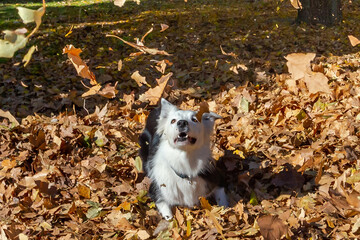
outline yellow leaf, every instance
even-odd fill
[[[211,211],[212,207],[209,203],[207,199],[203,197],[200,197],[200,204],[203,209],[207,209],[207,210]]]
[[[15,52],[20,49],[24,47],[25,47],[26,44],[28,40],[24,35],[18,35],[15,42],[11,42],[6,40],[1,40],[0,38],[0,57],[7,58],[12,58]]]
[[[33,52],[38,50],[37,47],[38,46],[31,46],[27,53],[23,58],[22,62],[25,62],[24,67],[26,67],[30,61],[32,57],[32,54],[35,53]]]
[[[83,98],[89,96],[93,95],[98,93],[101,88],[101,85],[97,84],[99,85],[94,85],[93,87],[89,88],[89,90],[81,95]]]
[[[191,220],[187,220],[186,237],[187,236],[188,238],[191,234],[192,229],[191,228]]]
[[[4,159],[1,163],[1,166],[6,169],[11,169],[15,167],[16,165],[16,160],[5,159],[5,161]]]
[[[131,203],[126,201],[122,203],[117,207],[120,209],[122,209],[126,211],[130,211],[131,209]]]

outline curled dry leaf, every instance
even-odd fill
[[[63,54],[67,53],[68,57],[73,64],[79,76],[90,80],[90,84],[93,85],[93,86],[98,84],[96,80],[95,76],[90,70],[86,64],[80,57],[79,54],[83,51],[80,49],[76,48],[72,45],[66,45],[64,49],[63,50]]]
[[[140,75],[139,71],[135,71],[131,76],[131,78],[135,80],[139,87],[143,86],[144,85],[145,85],[149,86],[149,85],[146,81],[146,77],[145,77],[141,75]]]
[[[117,91],[116,87],[118,83],[119,82],[115,82],[114,86],[113,86],[109,83],[105,85],[106,86],[97,93],[102,96],[110,99],[115,98],[117,93],[118,93],[118,89]]]
[[[25,62],[24,67],[26,67],[29,63],[32,57],[32,54],[39,49],[37,49],[37,46],[36,46],[31,46],[31,47],[28,51],[26,55],[24,57],[22,61],[23,62]]]
[[[8,111],[6,111],[6,112],[0,109],[0,117],[2,117],[7,118],[10,122],[16,126],[17,126],[21,125],[19,123],[13,115]]]
[[[165,55],[169,56],[172,55],[166,52],[167,51],[160,50],[153,48],[148,48],[148,47],[133,43],[127,41],[115,35],[105,35],[108,37],[114,37],[119,39],[128,45],[141,51],[142,52],[147,53],[153,55]]]
[[[121,71],[123,63],[122,64],[122,60],[119,60],[118,63],[118,71]]]
[[[160,24],[161,28],[160,32],[162,32],[169,28],[170,27],[166,24]]]
[[[296,9],[301,9],[302,8],[302,4],[301,4],[300,0],[290,0],[291,5]]]
[[[174,73],[170,73],[168,74],[163,76],[159,79],[157,79],[157,81],[159,84],[159,85],[155,87],[150,89],[144,93],[145,94],[140,95],[139,100],[143,102],[149,101],[151,105],[156,105],[161,97],[166,86],[170,78],[173,74]]]

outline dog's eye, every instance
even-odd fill
[[[198,120],[195,115],[194,117],[193,115],[192,120],[193,122],[197,123],[198,121]]]
[[[171,121],[171,125],[172,124],[176,122],[176,119],[172,119]]]

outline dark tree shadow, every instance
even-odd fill
[[[178,1],[152,1],[145,1],[138,6],[133,2],[128,2],[121,8],[114,6],[112,2],[78,6],[68,6],[48,7],[41,28],[25,48],[17,52],[13,59],[0,59],[0,75],[4,76],[0,84],[0,97],[1,109],[8,110],[16,117],[23,118],[30,114],[36,113],[48,115],[55,114],[75,107],[81,114],[87,115],[81,95],[87,90],[83,85],[73,66],[61,52],[68,43],[83,50],[81,56],[95,74],[99,83],[103,85],[118,82],[119,93],[113,102],[117,104],[124,94],[134,93],[136,98],[147,90],[148,86],[138,87],[130,76],[136,70],[146,77],[150,85],[155,86],[156,81],[161,75],[154,67],[153,61],[166,59],[173,64],[167,67],[166,73],[172,72],[177,88],[185,89],[198,87],[210,91],[213,95],[221,91],[224,85],[230,83],[236,86],[247,84],[270,84],[268,76],[284,72],[285,61],[284,56],[296,52],[316,52],[319,56],[342,55],[354,52],[345,36],[355,30],[349,23],[356,17],[356,7],[344,8],[344,25],[330,28],[316,26],[296,25],[292,23],[297,13],[286,5],[282,5],[280,14],[276,12],[276,4],[269,2],[255,3],[230,0],[223,1],[207,0],[190,2]],[[155,30],[146,37],[145,46],[167,51],[172,56],[150,55],[143,55],[136,57],[128,57],[136,50],[117,39],[106,37],[106,33],[118,35],[128,41],[135,42],[134,38],[141,38],[152,26]],[[96,105],[103,106],[109,100],[102,97],[95,96],[86,99],[86,109],[92,112]],[[38,45],[39,51],[35,52],[29,65],[25,68],[20,64],[30,45]],[[25,26],[19,20],[18,16],[14,16],[12,20],[6,21],[6,25],[0,25],[4,29],[12,29]],[[234,73],[230,68],[241,63],[246,69],[238,68],[238,74]],[[118,60],[126,60],[121,71],[116,70]],[[166,31],[160,33],[160,24],[166,24],[170,26]],[[225,52],[233,55],[226,55],[221,52],[220,44]],[[27,28],[32,29],[35,24],[27,24]],[[198,98],[202,98],[204,93],[199,93]],[[259,73],[266,77],[259,78]]]

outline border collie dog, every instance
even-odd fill
[[[145,173],[151,179],[151,183],[149,191],[150,196],[153,200],[162,216],[168,221],[173,218],[172,206],[181,206],[192,207],[199,203],[199,197],[205,197],[213,194],[218,205],[228,206],[227,196],[225,195],[224,186],[221,175],[217,172],[211,155],[210,144],[210,136],[213,130],[215,120],[222,117],[212,112],[203,113],[201,119],[196,118],[197,112],[181,110],[164,99],[161,99],[161,105],[150,113],[147,120],[145,128],[139,139],[140,148],[140,156],[142,159]]]

